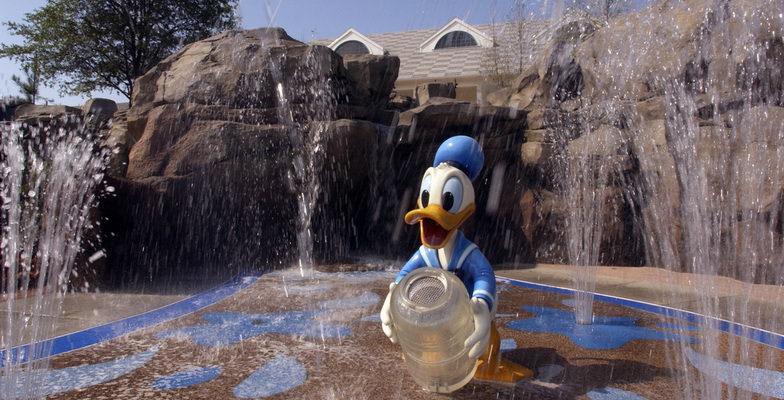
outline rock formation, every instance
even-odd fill
[[[492,262],[576,262],[622,265],[650,264],[685,270],[715,264],[709,271],[757,282],[776,282],[784,222],[784,180],[776,172],[784,169],[780,145],[784,131],[784,41],[784,20],[775,17],[784,7],[784,0],[760,5],[751,0],[732,0],[719,7],[706,0],[663,3],[603,24],[586,19],[562,26],[536,64],[515,79],[513,85],[490,95],[485,105],[455,100],[448,88],[430,88],[415,99],[390,96],[400,63],[395,56],[338,55],[326,47],[301,44],[278,28],[226,32],[186,46],[136,81],[131,109],[114,112],[112,128],[104,123],[113,106],[97,101],[80,110],[59,110],[83,114],[100,130],[105,145],[112,149],[108,183],[115,193],[102,202],[103,234],[112,279],[125,282],[222,270],[229,275],[246,268],[274,268],[291,265],[297,254],[297,232],[310,227],[316,261],[338,261],[357,253],[404,257],[417,242],[416,228],[403,225],[402,215],[414,206],[418,181],[438,145],[450,135],[465,134],[477,138],[485,149],[486,165],[477,181],[477,213],[464,228]],[[52,112],[18,107],[20,118],[39,119]],[[312,215],[303,223],[303,209]]]
[[[575,217],[573,199],[580,197],[581,183],[595,175],[605,176],[597,198],[605,209],[593,216],[603,228],[600,255],[592,262],[625,264],[643,262],[685,270],[696,270],[698,264],[717,264],[711,271],[750,281],[776,282],[776,262],[769,257],[781,251],[780,227],[784,182],[776,173],[781,167],[780,145],[784,127],[784,91],[781,83],[784,70],[784,46],[781,39],[784,23],[780,16],[784,1],[759,3],[745,0],[718,2],[698,0],[682,2],[665,2],[616,19],[603,27],[580,21],[563,28],[536,65],[518,77],[513,87],[491,94],[491,104],[516,107],[528,112],[525,140],[520,151],[529,187],[523,198],[523,229],[540,261],[569,262],[568,250],[556,243],[566,243],[567,226]],[[687,254],[705,258],[697,261],[687,259]]]
[[[379,122],[391,117],[383,111],[397,73],[398,59],[390,56],[366,56],[343,59],[326,47],[306,45],[289,37],[281,28],[246,31],[229,31],[189,45],[168,58],[137,80],[125,127],[112,130],[110,138],[120,154],[127,152],[127,171],[114,165],[112,181],[118,190],[115,198],[103,204],[116,238],[108,246],[118,270],[112,277],[119,280],[221,269],[230,274],[245,268],[274,268],[289,264],[297,252],[296,232],[304,227],[297,217],[302,190],[313,198],[316,249],[319,259],[336,259],[365,241],[356,225],[366,226],[363,202],[372,202],[362,193],[370,190],[373,156],[378,150]],[[145,266],[142,272],[135,265]]]
[[[351,252],[393,255],[408,253],[416,238],[416,227],[402,226],[402,213],[416,202],[412,195],[439,142],[454,134],[471,134],[483,140],[490,166],[507,162],[513,172],[526,113],[505,107],[483,106],[434,96],[417,108],[401,112],[387,105],[400,62],[393,56],[350,55],[343,58],[325,47],[305,45],[290,38],[282,29],[274,28],[249,31],[231,31],[188,45],[137,80],[131,108],[109,133],[108,142],[116,148],[111,181],[118,194],[103,205],[113,239],[107,244],[112,264],[118,267],[112,278],[122,281],[147,276],[172,275],[221,268],[231,273],[244,268],[273,268],[290,265],[297,253],[297,231],[311,227],[316,261],[340,261]],[[495,196],[492,208],[481,210],[478,225],[493,228],[476,230],[489,243],[499,231],[510,237],[493,254],[505,260],[521,237],[514,218],[498,207],[517,206],[513,196]],[[486,187],[503,185],[514,193],[513,174],[489,170],[480,178]],[[302,206],[313,216],[303,223]]]

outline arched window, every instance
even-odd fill
[[[477,46],[477,42],[472,35],[464,31],[455,31],[448,33],[439,39],[435,46],[435,49],[440,49],[456,47],[464,47]]]
[[[368,48],[362,43],[358,41],[354,40],[349,40],[339,45],[334,51],[342,56],[350,54],[369,54],[370,52]]]

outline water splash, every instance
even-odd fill
[[[325,69],[324,54],[312,47],[308,47],[303,63],[296,68],[291,76],[284,76],[284,70],[291,67],[287,64],[287,57],[281,39],[276,35],[271,35],[271,39],[265,44],[275,89],[278,121],[285,129],[289,139],[292,164],[288,174],[290,185],[297,198],[297,264],[301,277],[309,276],[312,272],[314,243],[312,226],[321,187],[320,175],[325,159],[325,141],[330,121],[334,120],[336,99],[339,94]],[[270,24],[275,21],[271,15]],[[295,105],[293,99],[300,99]]]
[[[2,198],[0,217],[2,224],[2,271],[0,275],[1,291],[5,301],[5,313],[0,340],[0,349],[5,350],[1,398],[38,397],[43,381],[47,379],[46,369],[51,345],[39,342],[51,336],[53,327],[47,317],[60,314],[62,299],[67,290],[75,261],[82,247],[85,232],[97,223],[91,213],[96,203],[97,188],[102,181],[107,152],[99,146],[97,136],[75,117],[64,117],[45,123],[40,127],[13,122],[0,124],[0,190]],[[37,360],[19,365],[10,349],[24,342],[32,342],[30,358]]]
[[[624,201],[633,205],[635,223],[641,230],[648,264],[663,267],[672,272],[667,283],[676,294],[685,286],[696,295],[690,300],[699,313],[777,332],[784,332],[781,319],[783,295],[781,281],[784,253],[780,224],[783,204],[784,128],[780,114],[782,102],[782,54],[780,1],[768,0],[756,2],[708,0],[683,3],[664,4],[642,16],[618,19],[611,28],[600,32],[602,43],[627,43],[629,32],[640,38],[623,50],[606,45],[609,54],[596,58],[597,65],[591,66],[596,81],[592,100],[594,108],[621,131],[621,141],[611,149],[630,155],[634,165],[619,175]],[[774,349],[758,350],[751,339],[740,338],[722,346],[718,329],[702,329],[695,334],[707,356],[775,369],[778,355]],[[687,346],[667,354],[672,367],[684,371],[685,398],[752,398],[751,392],[725,391],[711,379],[693,370],[685,357]],[[695,38],[688,46],[678,42],[680,34]],[[691,272],[688,282],[675,272]],[[686,334],[688,327],[673,327]]]

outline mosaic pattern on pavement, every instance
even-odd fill
[[[378,312],[394,272],[340,273],[317,273],[309,279],[297,278],[293,271],[284,271],[266,275],[244,290],[197,312],[77,351],[53,357],[41,394],[57,399],[154,397],[183,399],[212,398],[347,398],[358,397],[428,399],[442,396],[421,391],[406,372],[398,346],[389,342],[378,327]],[[501,283],[498,324],[502,339],[501,348],[507,358],[537,370],[537,376],[509,387],[473,381],[450,397],[455,398],[584,398],[601,400],[675,398],[685,390],[668,367],[665,348],[683,343],[697,343],[698,327],[678,320],[601,302],[595,303],[595,324],[589,327],[576,326],[570,306],[571,296],[544,292]],[[737,389],[780,397],[784,379],[784,360],[776,371],[728,363],[693,352],[685,354],[695,369]]]

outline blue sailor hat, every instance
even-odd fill
[[[478,175],[482,168],[484,160],[484,156],[481,147],[477,141],[470,137],[461,135],[452,137],[443,142],[438,149],[434,157],[433,167],[437,167],[440,164],[445,162],[453,165],[460,169],[473,181]]]

